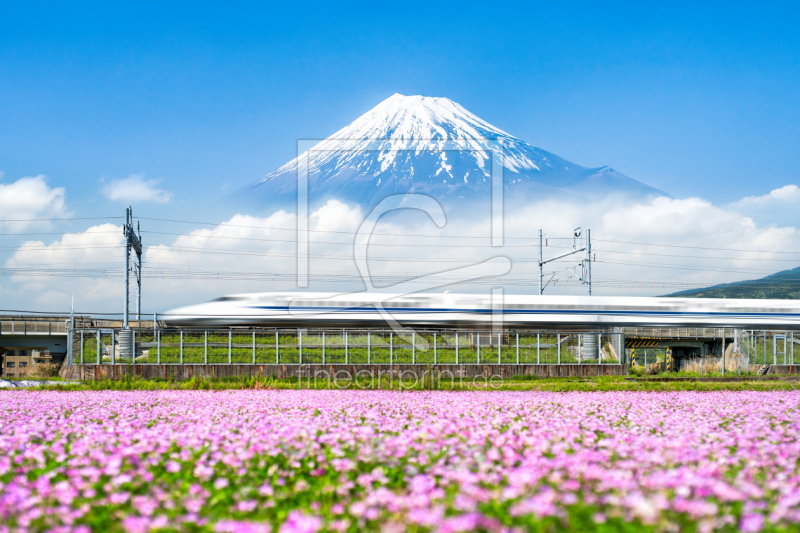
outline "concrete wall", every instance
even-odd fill
[[[149,364],[117,365],[77,364],[70,367],[63,365],[60,374],[62,378],[73,380],[119,379],[127,375],[132,375],[147,379],[164,379],[185,380],[196,376],[214,378],[248,376],[271,376],[279,378],[309,377],[325,378],[336,375],[338,380],[358,375],[365,378],[383,376],[403,377],[403,379],[414,379],[414,375],[420,377],[425,372],[447,376],[471,378],[476,376],[510,378],[514,376],[559,377],[581,377],[618,376],[627,374],[627,366],[618,364],[558,365],[536,365],[532,364],[510,365],[459,365],[449,364],[429,365],[307,365],[197,364]]]
[[[800,365],[771,365],[767,373],[769,375],[783,375],[800,374]],[[755,365],[760,367],[762,365]]]

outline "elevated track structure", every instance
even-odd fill
[[[83,318],[34,323],[21,317],[0,319],[0,347],[18,338],[59,338],[66,342],[66,366],[90,365],[103,375],[109,365],[135,365],[142,372],[149,368],[192,367],[214,376],[220,366],[238,366],[240,373],[286,372],[287,367],[354,368],[359,365],[393,368],[448,365],[459,372],[476,373],[488,365],[526,375],[570,375],[624,373],[631,366],[657,371],[686,370],[696,366],[724,371],[750,371],[750,366],[795,366],[795,346],[800,338],[800,312],[797,302],[768,300],[722,300],[541,296],[506,296],[498,301],[486,296],[426,294],[394,295],[376,294],[262,293],[226,296],[204,304],[173,310],[147,321],[129,322]]]
[[[155,327],[126,329],[119,327],[81,327],[73,330],[71,348],[66,367],[75,366],[62,376],[90,379],[132,372],[142,376],[188,378],[193,376],[266,375],[289,377],[323,370],[330,373],[345,370],[352,373],[369,368],[398,373],[414,368],[432,368],[469,376],[477,375],[592,376],[625,374],[632,365],[652,372],[687,370],[700,363],[706,371],[753,372],[754,368],[800,365],[800,337],[787,330],[746,330],[734,328],[659,328],[547,329],[537,330],[419,329],[397,332],[389,328],[294,328],[238,327],[216,328],[178,327],[156,322]],[[123,331],[130,331],[130,345],[119,334]]]

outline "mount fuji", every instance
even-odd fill
[[[601,197],[611,194],[631,196],[669,196],[664,193],[607,167],[586,168],[531,145],[490,124],[449,99],[394,94],[347,126],[320,142],[307,153],[310,208],[322,204],[332,198],[369,208],[388,195],[402,193],[424,193],[451,207],[467,206],[479,201],[485,202],[491,191],[491,147],[502,146],[504,193],[507,204],[563,195],[586,197]],[[236,193],[236,200],[254,203],[256,207],[291,207],[296,200],[297,166],[301,155]]]

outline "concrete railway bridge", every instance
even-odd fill
[[[630,366],[645,366],[651,371],[684,370],[699,362],[721,369],[724,353],[727,370],[751,370],[752,365],[773,367],[773,372],[793,372],[800,356],[800,336],[791,331],[766,330],[758,331],[729,328],[644,327],[574,328],[531,330],[418,329],[397,333],[389,329],[334,329],[238,327],[221,328],[171,327],[151,321],[131,322],[131,329],[124,330],[120,321],[98,320],[87,317],[50,317],[4,316],[0,318],[0,358],[15,350],[48,351],[54,363],[64,362],[61,373],[66,377],[99,377],[132,371],[144,375],[163,376],[265,374],[290,376],[297,366],[312,368],[407,368],[422,366],[453,370],[469,375],[490,371],[511,375],[589,375],[625,374]]]

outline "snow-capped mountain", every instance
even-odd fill
[[[485,198],[491,187],[491,150],[498,142],[501,147],[505,195],[510,201],[561,193],[592,195],[614,193],[637,195],[659,195],[664,193],[606,167],[585,168],[528,144],[483,120],[449,99],[395,94],[317,145],[308,154],[309,200],[312,207],[332,197],[370,207],[389,194],[414,192],[427,194],[446,204],[457,205]],[[275,206],[296,201],[297,157],[242,191],[240,196],[263,206]]]

